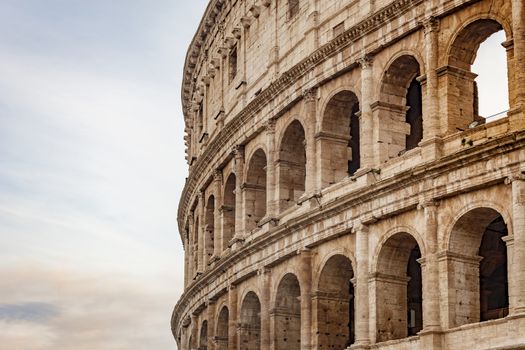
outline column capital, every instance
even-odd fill
[[[365,54],[360,58],[358,59],[358,63],[361,67],[363,69],[367,69],[372,67],[373,61],[373,56],[369,54]]]
[[[203,190],[199,190],[197,193],[197,198],[198,196],[199,200],[204,200],[204,192]]]
[[[438,32],[440,29],[440,23],[439,19],[433,16],[431,16],[423,20],[419,23],[423,26],[424,29],[424,33],[427,34],[434,32]]]
[[[439,201],[432,199],[426,199],[422,200],[418,203],[417,208],[419,210],[430,208],[434,208],[439,206]]]
[[[305,102],[315,102],[318,98],[318,91],[319,91],[318,87],[311,87],[313,88],[305,89],[302,93],[302,95]]]
[[[271,269],[267,267],[263,267],[257,270],[257,274],[258,276],[262,276],[270,274],[271,270]]]
[[[223,181],[223,177],[222,170],[220,169],[216,169],[213,174],[213,177],[214,181],[221,182]]]
[[[244,157],[244,152],[245,148],[244,145],[235,145],[232,149],[232,153],[235,159],[245,158]]]
[[[510,174],[505,180],[505,184],[512,184],[513,182],[520,181],[525,181],[525,174],[522,172],[517,172]]]
[[[273,118],[269,118],[264,124],[264,126],[266,133],[275,133],[276,121],[277,120]]]

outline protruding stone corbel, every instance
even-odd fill
[[[262,0],[261,3],[264,7],[269,7],[271,4],[271,0]]]
[[[224,40],[225,44],[227,48],[231,49],[235,46],[236,42],[236,39],[233,37],[226,37]]]
[[[237,39],[240,39],[242,34],[242,31],[240,27],[234,27],[232,31],[232,35]]]
[[[247,16],[242,16],[240,20],[243,27],[246,29],[250,27],[252,22],[252,18]]]
[[[220,46],[222,47],[219,47],[217,51],[221,56],[223,59],[227,58],[229,51],[230,50],[226,47],[224,46]]]
[[[253,17],[258,18],[260,15],[260,6],[256,4],[255,4],[251,6],[249,10]]]

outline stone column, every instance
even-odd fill
[[[425,90],[425,100],[423,104],[423,142],[441,134],[439,117],[438,84],[438,77],[437,75],[439,47],[438,39],[439,27],[439,20],[433,17],[431,17],[423,21],[425,40],[425,48],[426,64],[425,69],[426,73]]]
[[[204,236],[205,232],[204,228],[205,218],[204,212],[205,214],[204,205],[205,207],[204,198],[204,192],[200,191],[198,195],[198,206],[197,210],[198,210],[199,225],[194,228],[198,234],[198,270],[197,268],[198,273],[202,273],[205,269],[206,262],[207,262],[206,254],[206,250],[204,246],[205,241]]]
[[[302,283],[301,298],[301,349],[308,350],[312,348],[312,274],[312,268],[311,264],[312,256],[312,252],[308,249],[304,249],[299,252],[300,256],[299,277]]]
[[[514,87],[516,90],[516,107],[520,107],[523,108],[525,104],[525,5],[523,0],[512,0],[512,23],[514,47],[514,76],[515,82]]]
[[[374,139],[373,132],[374,128],[373,117],[371,106],[373,98],[373,61],[370,56],[366,56],[359,60],[361,68],[361,97],[360,106],[361,110],[360,121],[360,138],[361,168],[362,169],[372,168],[379,163],[375,160],[374,151]]]
[[[184,234],[184,285],[185,289],[188,285],[190,280],[189,272],[190,254],[190,245],[191,239],[186,239],[186,237],[189,237],[187,229],[185,229]]]
[[[245,157],[244,146],[238,145],[233,149],[234,157],[234,167],[236,177],[235,196],[236,207],[235,218],[235,233],[232,244],[233,243],[242,241],[245,230],[245,210],[242,186],[244,179]],[[237,247],[233,246],[234,250]]]
[[[369,278],[369,268],[368,227],[360,223],[355,229],[356,235],[356,261],[357,259],[355,298],[356,296],[355,309],[355,333],[356,337],[355,346],[365,346],[370,343],[369,324],[370,320],[369,299],[369,286],[368,282]]]
[[[219,260],[222,250],[223,243],[222,240],[222,210],[221,210],[223,203],[223,175],[221,170],[217,169],[214,173],[214,179],[215,201],[214,224],[214,249],[213,254],[212,261]]]
[[[191,333],[191,338],[190,349],[197,349],[198,347],[199,336],[198,333],[199,328],[197,316],[192,314],[191,317],[191,328],[192,326]]]
[[[271,340],[270,339],[270,276],[271,270],[266,268],[262,268],[258,271],[259,279],[259,284],[261,293],[260,297],[261,309],[260,320],[261,318],[261,349],[270,349]]]
[[[265,126],[267,142],[267,165],[266,169],[267,183],[267,199],[266,218],[272,219],[276,217],[278,213],[278,198],[277,194],[278,192],[277,183],[278,177],[275,170],[276,168],[277,152],[275,144],[275,124],[276,122],[273,118],[267,121]]]
[[[193,212],[190,212],[190,213],[187,218],[188,224],[188,230],[190,234],[189,237],[190,237],[189,242],[188,251],[187,251],[189,258],[188,278],[188,282],[190,282],[194,277],[194,275],[198,268],[198,266],[195,266],[195,257],[194,236],[195,232],[194,231],[194,219]]]
[[[427,247],[426,254],[420,261],[422,269],[423,285],[423,331],[439,331],[441,328],[440,316],[439,273],[437,258],[438,242],[437,203],[433,201],[428,201],[419,205],[424,210],[425,224],[425,239]]]
[[[310,196],[320,190],[317,179],[317,172],[321,170],[316,165],[316,143],[315,138],[317,119],[317,104],[318,88],[313,88],[304,92],[304,112],[306,124],[305,136],[306,144],[306,178],[305,189],[306,195]]]
[[[513,246],[512,263],[508,272],[509,278],[509,293],[510,311],[516,314],[521,314],[525,313],[525,275],[522,270],[525,265],[525,176],[521,173],[508,179],[512,184],[512,204],[513,220],[512,224],[514,239]]]
[[[210,299],[207,303],[207,316],[208,326],[207,337],[208,335],[207,344],[207,350],[211,350],[215,349],[214,339],[215,335],[215,321],[216,315],[215,317],[216,307],[216,301],[212,299]]]
[[[231,284],[228,289],[228,306],[229,310],[228,327],[228,349],[233,350],[238,350],[238,343],[237,324],[239,317],[237,308],[238,302],[238,296],[237,289],[235,285]]]

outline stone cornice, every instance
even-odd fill
[[[221,261],[212,269],[208,271],[198,280],[188,287],[175,308],[172,320],[172,328],[176,329],[181,319],[182,313],[192,306],[187,304],[212,280],[217,278],[221,271],[228,270],[243,258],[247,253],[257,251],[283,237],[287,232],[296,230],[302,227],[306,227],[308,222],[315,222],[320,218],[336,215],[347,208],[379,196],[386,196],[393,191],[403,188],[408,188],[410,183],[431,179],[457,169],[461,169],[478,162],[484,162],[488,159],[520,149],[525,148],[525,130],[511,134],[506,134],[500,138],[491,140],[474,148],[469,148],[430,163],[423,164],[387,179],[381,180],[373,186],[346,194],[336,201],[327,203],[321,208],[313,210],[291,220],[285,225],[277,227],[273,230],[253,240],[240,250]],[[476,181],[461,181],[468,187],[460,187],[443,191],[437,190],[432,192],[435,201],[442,199],[477,188]],[[471,176],[478,176],[486,184],[504,183],[506,178],[510,175],[512,164],[508,164],[504,167],[510,172],[491,172],[490,177],[485,174],[476,174]],[[394,212],[401,212],[417,208],[420,192],[414,196],[413,206],[408,197],[405,201],[405,208],[399,208],[389,205],[387,209],[392,212],[382,211],[382,216],[387,217]],[[261,266],[253,263],[252,270],[236,274],[236,278],[243,280],[254,274]],[[322,241],[326,239],[321,232],[316,232],[316,239]],[[290,254],[292,256],[298,247],[289,246]],[[335,232],[331,234],[336,236],[340,233]],[[296,242],[301,245],[306,242]],[[236,281],[229,281],[233,283],[239,283]],[[309,243],[312,247],[316,244]],[[343,229],[346,233],[349,229]]]

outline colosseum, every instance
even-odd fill
[[[525,6],[523,0],[211,0],[186,55],[182,92],[189,173],[179,206],[178,223],[185,251],[185,291],[175,307],[170,325],[179,349],[291,350],[306,349],[386,349],[391,350],[434,349],[446,350],[525,349]],[[500,46],[507,63],[507,86],[509,111],[495,120],[479,115],[479,93],[472,65],[482,42],[499,31],[504,39]]]

